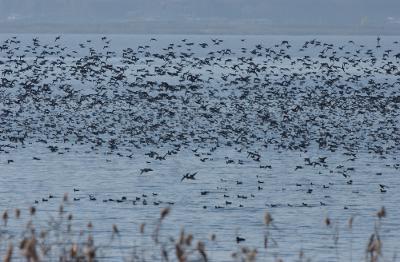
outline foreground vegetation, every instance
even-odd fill
[[[30,262],[49,261],[69,261],[90,262],[108,259],[101,255],[105,247],[115,246],[121,249],[120,234],[118,226],[114,224],[110,229],[110,239],[108,245],[96,245],[94,240],[93,225],[89,222],[86,229],[75,232],[72,227],[73,215],[66,212],[63,206],[69,201],[66,194],[59,208],[58,217],[51,219],[46,225],[35,227],[33,220],[36,215],[36,207],[29,208],[29,217],[25,226],[20,227],[20,233],[10,229],[9,222],[13,219],[22,223],[21,210],[16,208],[13,215],[9,210],[4,212],[2,216],[2,225],[0,229],[0,253],[3,261],[8,262],[22,259]],[[207,262],[212,260],[207,253],[207,248],[204,241],[196,241],[193,235],[186,233],[183,229],[177,238],[170,237],[166,242],[160,240],[160,233],[164,219],[168,216],[171,210],[167,207],[161,210],[160,216],[156,221],[154,228],[149,235],[145,230],[146,224],[141,224],[139,229],[143,238],[150,238],[157,254],[146,255],[145,247],[134,246],[129,255],[123,255],[120,260],[129,261],[152,261],[156,260],[186,262],[194,261],[198,262],[202,261]],[[386,217],[386,211],[383,206],[376,214],[376,220],[375,227],[368,241],[366,239],[365,260],[371,262],[384,261],[382,251],[382,243],[380,235],[380,230],[383,218]],[[238,247],[230,254],[233,261],[251,262],[260,260],[264,261],[265,258],[258,258],[258,249],[240,245],[244,239],[237,237]],[[270,243],[274,244],[276,240],[272,236],[272,230],[274,226],[274,221],[270,213],[266,212],[264,218],[264,249],[266,250],[270,247]],[[336,248],[339,238],[338,229],[330,218],[325,218],[324,222],[328,230],[331,230]],[[300,250],[298,261],[312,261]],[[353,224],[353,216],[348,221],[348,230],[352,230]],[[337,254],[337,261],[343,261],[339,254]],[[282,262],[282,259],[275,257],[276,262]],[[212,234],[211,241],[215,240],[216,236]],[[351,254],[352,240],[349,246]]]

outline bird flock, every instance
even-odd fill
[[[196,193],[192,200],[202,210],[225,210],[250,207],[261,202],[265,208],[318,208],[333,204],[348,209],[349,204],[336,199],[334,192],[344,191],[341,186],[349,188],[352,194],[362,199],[364,190],[356,175],[359,154],[372,154],[384,159],[386,155],[395,156],[400,148],[399,116],[400,96],[400,45],[398,41],[385,42],[379,37],[372,46],[350,40],[339,44],[312,39],[300,44],[283,39],[274,44],[248,43],[248,39],[238,39],[237,48],[230,47],[223,38],[212,37],[199,41],[181,39],[166,43],[151,37],[142,45],[118,48],[113,47],[113,39],[107,36],[81,41],[75,46],[63,41],[64,35],[51,39],[32,38],[27,41],[13,37],[0,41],[0,158],[4,165],[16,165],[17,160],[7,156],[18,149],[34,145],[44,146],[50,153],[62,155],[84,147],[87,152],[103,153],[132,161],[136,159],[147,160],[133,172],[140,178],[156,174],[161,169],[159,163],[187,154],[204,165],[220,159],[219,151],[226,155],[222,159],[224,167],[256,166],[257,172],[247,168],[245,174],[219,177],[197,169],[197,164],[185,166],[173,182],[165,182],[166,187],[185,186]],[[105,194],[94,193],[78,186],[72,191],[72,200],[79,204],[85,200],[110,204],[117,203],[139,206],[169,206],[186,200],[168,194],[164,188],[154,186],[144,192]],[[268,150],[283,152],[301,152],[300,161],[295,161],[286,169],[272,160],[265,157]],[[374,181],[377,194],[390,195],[395,187],[384,180]],[[50,203],[61,195],[44,192],[42,197],[34,199],[34,204]],[[290,178],[282,185],[274,185],[270,180],[283,169]],[[279,199],[264,197],[275,189],[284,194],[291,192],[292,197]],[[385,166],[391,170],[400,170],[400,164]],[[345,155],[339,161],[330,155],[336,153]],[[42,156],[33,154],[32,161],[42,161]],[[247,241],[243,236],[236,236],[236,243]],[[318,172],[322,176],[308,177],[306,173]],[[377,172],[373,176],[379,179],[386,170]],[[327,173],[339,175],[326,180]],[[206,184],[207,179],[216,183]]]
[[[76,50],[62,43],[60,36],[43,44],[37,37],[24,44],[14,36],[0,43],[0,70],[1,74],[0,93],[0,123],[2,127],[0,135],[0,152],[6,152],[27,143],[43,143],[54,153],[65,151],[75,144],[88,145],[93,150],[104,149],[124,157],[133,157],[133,149],[156,147],[166,149],[148,155],[160,161],[184,148],[208,148],[211,153],[221,146],[233,147],[250,152],[248,156],[258,161],[257,151],[270,147],[286,150],[306,151],[311,147],[334,152],[339,149],[348,152],[367,151],[378,155],[399,150],[400,133],[398,129],[400,96],[399,45],[397,41],[392,43],[392,49],[382,49],[378,38],[376,47],[370,49],[351,40],[339,47],[313,39],[296,48],[286,40],[269,47],[259,44],[234,50],[224,47],[224,40],[218,39],[197,43],[185,39],[153,50],[151,44],[157,42],[156,38],[150,39],[147,45],[126,48],[119,52],[112,49],[112,40],[104,36],[94,45],[91,39],[80,43]],[[312,49],[316,56],[301,54]],[[196,55],[197,50],[201,50],[203,55]]]

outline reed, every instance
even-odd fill
[[[10,216],[9,210],[2,213],[2,226],[0,232],[0,249],[2,261],[7,262],[25,260],[29,262],[54,261],[70,261],[83,262],[106,261],[101,254],[109,252],[106,247],[120,248],[116,251],[121,257],[121,261],[155,261],[202,262],[215,261],[207,251],[206,241],[196,239],[194,235],[189,233],[182,228],[177,238],[161,236],[162,225],[172,211],[169,207],[161,210],[159,218],[155,220],[154,229],[148,236],[145,224],[141,224],[139,228],[140,237],[151,239],[154,248],[150,250],[144,246],[137,245],[132,247],[132,252],[128,254],[122,247],[126,243],[122,243],[120,235],[124,233],[116,224],[111,225],[109,243],[105,245],[96,245],[93,229],[93,225],[90,221],[84,230],[76,231],[72,226],[74,218],[73,214],[67,214],[63,206],[69,201],[66,195],[59,208],[57,217],[53,218],[43,226],[35,227],[36,208],[31,207],[27,213],[27,222],[20,232],[11,229],[11,220],[15,219],[16,224],[23,222],[23,212],[19,209],[15,209],[15,216]],[[365,254],[365,261],[370,262],[384,261],[383,256],[381,229],[384,218],[388,215],[383,207],[377,213],[375,227],[367,242]],[[270,261],[283,262],[277,253],[271,259],[259,257],[260,252],[256,248],[250,247],[237,243],[235,251],[230,252],[232,260],[240,262]],[[270,212],[266,212],[264,218],[264,251],[268,251],[272,244],[277,245],[272,233],[278,228],[274,225],[275,220]],[[325,225],[332,234],[338,261],[348,261],[343,257],[347,254],[338,249],[339,231],[338,222],[327,217],[324,221]],[[349,262],[353,260],[353,240],[351,235],[349,246],[350,251]],[[354,221],[354,217],[350,217],[346,228],[352,233]],[[305,257],[304,252],[300,250],[298,261],[309,261],[310,259]],[[216,240],[216,236],[213,232],[210,238],[211,246]]]

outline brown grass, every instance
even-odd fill
[[[60,206],[57,218],[53,219],[43,228],[39,229],[34,226],[33,219],[37,213],[34,207],[29,208],[29,219],[22,232],[13,235],[7,228],[11,219],[21,220],[21,209],[16,209],[13,217],[8,210],[2,213],[2,225],[0,232],[0,249],[2,261],[7,262],[24,258],[29,262],[52,261],[62,261],[91,262],[102,260],[100,254],[105,246],[97,246],[92,233],[93,225],[89,222],[86,229],[79,231],[79,238],[75,240],[72,236],[74,232],[72,228],[73,215],[65,212],[64,205],[69,199],[65,196],[63,202]],[[201,261],[206,262],[210,261],[210,256],[207,252],[207,248],[204,241],[195,240],[194,236],[182,229],[177,239],[170,237],[168,241],[160,238],[163,222],[172,211],[168,208],[161,209],[160,217],[156,220],[155,227],[150,236],[155,248],[151,252],[159,249],[160,253],[148,255],[145,251],[139,252],[140,246],[133,249],[133,253],[126,255],[121,249],[121,260],[128,261],[154,261],[155,256],[161,261],[176,261],[180,262]],[[383,220],[386,216],[386,210],[383,208],[377,212],[377,219],[374,230],[367,242],[366,249],[366,262],[373,262],[383,261],[382,246],[382,240],[380,234],[380,228]],[[258,258],[259,253],[257,249],[238,244],[235,251],[230,254],[234,261],[246,262],[263,261],[267,258]],[[270,212],[266,212],[264,218],[264,249],[269,250],[272,245],[277,245],[273,237],[274,221]],[[337,243],[339,239],[339,234],[337,224],[329,218],[325,218],[324,223],[331,232],[336,249],[338,261],[349,261],[339,257]],[[121,247],[120,230],[114,223],[110,231],[110,245],[118,241]],[[142,237],[147,237],[145,224],[141,224],[139,230]],[[348,229],[352,233],[354,217],[348,219]],[[303,251],[299,252],[299,261],[307,261]],[[350,239],[350,261],[352,261],[352,239]],[[211,234],[211,244],[216,240],[216,234]],[[275,254],[275,261],[284,262]]]

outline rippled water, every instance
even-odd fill
[[[80,197],[80,201],[73,201],[65,208],[75,215],[77,226],[81,227],[92,221],[100,241],[108,240],[111,233],[111,225],[116,224],[121,228],[124,246],[134,239],[140,239],[139,226],[143,222],[153,224],[159,215],[160,207],[171,206],[165,202],[174,202],[171,214],[163,228],[163,234],[177,236],[181,226],[201,239],[208,239],[213,232],[217,235],[217,243],[209,243],[212,255],[219,261],[230,261],[227,251],[236,246],[235,239],[238,234],[246,239],[245,245],[258,247],[262,255],[263,237],[263,215],[266,210],[272,213],[275,225],[272,235],[279,245],[271,247],[271,252],[293,260],[301,249],[314,260],[327,261],[336,259],[332,230],[325,227],[324,218],[329,216],[339,228],[339,249],[342,260],[349,255],[349,240],[353,238],[353,256],[359,258],[363,257],[368,238],[373,231],[376,211],[383,205],[388,209],[388,219],[383,224],[382,236],[386,254],[391,255],[399,245],[397,231],[400,214],[397,207],[399,196],[399,171],[392,165],[399,162],[394,157],[382,158],[362,153],[353,162],[340,153],[315,152],[303,153],[269,151],[263,154],[263,164],[271,165],[272,169],[260,169],[258,163],[248,159],[245,154],[226,149],[220,149],[213,156],[213,162],[204,163],[187,152],[181,152],[176,157],[160,162],[147,158],[127,159],[100,154],[72,152],[61,155],[50,153],[37,147],[28,147],[6,156],[15,160],[14,164],[5,164],[3,155],[0,180],[2,197],[0,204],[4,209],[34,205],[35,200],[40,201],[36,205],[39,211],[57,210],[64,192],[68,192],[71,199]],[[327,156],[326,167],[306,166],[302,169],[295,170],[297,165],[304,165],[304,157],[316,157]],[[197,180],[180,182],[183,174],[197,171]],[[341,171],[350,167],[356,170],[347,172],[354,183],[348,185],[349,178],[344,178]],[[347,227],[347,221],[351,216],[355,216],[352,236]],[[148,206],[139,201],[133,206],[133,199],[147,195]],[[152,167],[155,171],[139,175],[139,168]],[[121,199],[124,195],[128,201],[121,203],[101,201],[111,199]],[[380,193],[379,184],[389,185],[386,193]],[[225,155],[235,160],[234,164],[226,164]],[[42,198],[48,199],[49,193],[56,197],[42,203]],[[97,200],[90,202],[88,194],[93,194]],[[32,155],[38,156],[42,160],[33,160]],[[208,191],[208,195],[202,196],[201,191]],[[246,195],[247,199],[238,198],[238,195]],[[41,218],[46,218],[46,214],[39,212]],[[244,164],[236,164],[241,159]],[[73,192],[74,187],[81,191]],[[229,206],[226,201],[233,202]],[[344,164],[343,168],[336,167]]]
[[[56,153],[50,151],[47,146],[32,139],[14,149],[8,149],[0,154],[0,209],[24,208],[34,205],[38,210],[37,223],[45,223],[51,215],[55,216],[64,193],[68,193],[70,200],[64,209],[74,214],[74,227],[84,228],[89,221],[93,222],[97,242],[108,246],[112,224],[118,225],[122,239],[113,242],[103,255],[105,261],[119,261],[130,253],[128,247],[135,245],[146,248],[149,255],[153,248],[151,240],[140,237],[139,224],[146,223],[151,234],[162,207],[171,207],[171,211],[162,228],[162,237],[165,241],[168,236],[178,237],[181,227],[194,234],[196,239],[206,240],[212,261],[231,261],[230,253],[237,249],[236,236],[244,237],[246,241],[239,244],[258,248],[260,260],[277,256],[289,261],[296,260],[301,250],[314,261],[347,261],[352,257],[354,261],[362,261],[365,256],[365,249],[376,222],[376,212],[384,205],[389,216],[382,223],[381,233],[385,258],[391,258],[400,245],[398,232],[400,217],[398,202],[400,198],[399,161],[394,153],[380,155],[361,150],[354,157],[344,150],[333,152],[311,146],[306,152],[265,148],[258,151],[261,156],[260,163],[249,157],[247,150],[236,147],[221,146],[211,153],[210,148],[184,149],[164,160],[157,160],[144,154],[153,150],[166,152],[170,147],[145,146],[140,149],[132,149],[133,158],[121,157],[104,149],[94,151],[87,145],[58,144],[60,148],[67,146],[72,149]],[[110,36],[116,50],[148,41],[149,36]],[[274,241],[266,251],[263,247],[265,227],[263,218],[266,211],[270,212],[274,220],[270,233]],[[250,46],[261,41],[268,46],[282,40],[282,36],[268,37],[247,37]],[[324,37],[325,41],[339,44],[355,38],[349,37]],[[234,48],[242,37],[225,37],[226,46]],[[160,36],[156,46],[177,40],[177,36]],[[72,46],[81,40],[81,36],[65,36],[65,42]],[[358,37],[357,42],[373,45],[375,37]],[[195,180],[181,180],[182,175],[197,172]],[[299,43],[310,37],[293,37],[294,44]],[[348,229],[348,219],[354,216],[353,230]],[[319,163],[315,166],[306,164],[305,157]],[[333,225],[329,229],[323,221],[328,216]],[[205,36],[192,36],[191,40],[200,42]],[[217,235],[216,242],[209,241],[211,233]],[[44,35],[39,37],[44,41],[55,36]],[[151,167],[152,171],[141,174],[140,170]],[[338,244],[334,244],[335,232],[339,233]],[[128,200],[119,203],[109,199],[117,200],[124,197]],[[30,39],[32,35],[22,35],[21,39]],[[381,192],[380,184],[385,185],[386,192]],[[88,195],[93,195],[97,200],[91,201]],[[393,43],[396,38],[383,39]],[[19,227],[11,221],[11,227]],[[89,36],[96,40],[98,36]],[[208,158],[204,163],[201,158]],[[325,157],[325,161],[318,159]]]

